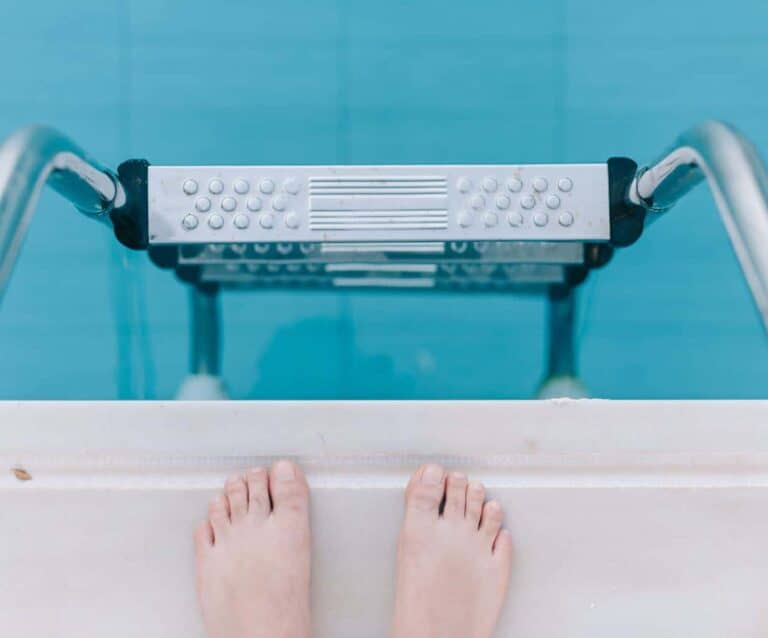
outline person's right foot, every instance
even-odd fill
[[[274,464],[269,472],[262,468],[250,469],[245,476],[234,476],[227,481],[224,491],[209,504],[209,517],[195,531],[197,584],[204,623],[208,638],[310,638],[310,553],[309,490],[305,476],[296,464],[282,459]]]
[[[469,483],[463,474],[453,473],[446,477],[444,469],[437,465],[421,466],[412,477],[406,490],[406,511],[398,545],[398,561],[394,619],[391,638],[491,638],[507,592],[512,552],[512,539],[508,531],[501,529],[503,517],[502,509],[496,501],[485,502],[485,490],[481,483]],[[444,498],[445,502],[442,515],[439,509]]]

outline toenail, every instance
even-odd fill
[[[454,481],[460,482],[464,482],[467,478],[466,475],[460,472],[452,472],[451,477]]]
[[[265,471],[264,468],[252,468],[248,470],[248,474],[252,477],[256,478],[260,478],[264,475]]]
[[[283,481],[293,480],[295,477],[295,470],[293,464],[285,460],[281,460],[276,463],[274,467],[274,475],[276,479]]]
[[[426,466],[423,475],[423,479],[424,483],[437,485],[442,481],[443,477],[443,469],[437,465],[431,464]]]

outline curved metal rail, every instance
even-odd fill
[[[69,139],[54,129],[41,126],[31,126],[18,131],[0,145],[0,301],[3,296],[42,189],[47,184],[74,204],[83,214],[109,223],[109,213],[113,207],[122,205],[125,200],[125,193],[118,179],[112,172],[89,159],[82,150]]]
[[[735,129],[721,122],[710,121],[688,131],[679,137],[675,146],[653,165],[640,170],[630,186],[627,198],[634,204],[641,205],[647,209],[646,225],[651,223],[669,209],[692,188],[706,178],[764,323],[764,327],[768,330],[768,171],[754,146]]]

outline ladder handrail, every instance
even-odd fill
[[[83,151],[67,137],[54,129],[42,126],[29,126],[14,133],[0,145],[0,301],[3,296],[42,189],[47,184],[73,203],[77,209],[87,216],[110,223],[109,212],[125,202],[125,193],[115,174],[89,159]]]
[[[660,217],[694,186],[706,179],[765,326],[768,331],[768,169],[753,145],[733,127],[719,121],[709,121],[682,134],[673,148],[654,164],[639,171],[630,186],[626,199],[647,209],[646,226]]]

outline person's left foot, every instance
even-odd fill
[[[406,489],[405,515],[398,545],[396,599],[391,638],[491,638],[505,599],[510,573],[512,542],[510,533],[502,528],[503,511],[498,501],[485,501],[485,490],[482,484],[470,481],[461,473],[446,474],[442,466],[431,464],[420,467],[412,477]]]
[[[226,482],[224,493],[210,502],[208,519],[199,525],[195,533],[197,585],[201,609],[208,638],[310,638],[310,561],[309,490],[305,477],[297,465],[288,461],[278,461],[269,472],[260,468],[249,470],[245,476],[234,476]]]

